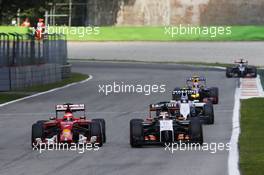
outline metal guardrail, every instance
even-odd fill
[[[63,65],[67,63],[67,43],[65,35],[59,34],[45,34],[43,39],[40,40],[36,39],[34,35],[30,34],[6,33],[0,33],[0,67],[7,66],[18,66],[31,65],[48,63],[52,63],[59,64]]]

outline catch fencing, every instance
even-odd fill
[[[59,64],[63,65],[67,63],[67,43],[65,35],[59,34],[45,34],[43,39],[40,40],[36,39],[34,35],[30,34],[6,33],[0,33],[0,67],[5,66],[21,66],[30,65],[43,64],[52,63]]]
[[[0,33],[0,91],[8,91],[17,89],[21,89],[35,85],[42,85],[59,81],[70,76],[70,72],[71,66],[67,62],[67,43],[65,35],[57,34],[45,34],[43,39],[38,39],[33,35],[29,34],[7,33]]]

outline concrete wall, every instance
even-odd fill
[[[88,5],[87,8],[87,24],[98,25],[171,25],[186,24],[203,25],[251,25],[249,24],[259,25],[264,24],[264,0],[110,0],[87,0]]]
[[[117,17],[117,25],[175,25],[182,24],[205,25],[237,25],[264,24],[264,0],[161,0],[132,0],[133,3],[129,5],[122,4]]]
[[[62,80],[62,67],[61,65],[53,64],[43,64],[41,65],[20,66],[18,67],[4,67],[0,68],[0,91],[5,91],[23,88],[28,87],[33,85],[37,85],[51,83]]]
[[[235,25],[263,25],[264,23],[264,1],[262,0],[210,0],[209,2],[201,14],[200,21],[201,24],[226,25],[224,24]]]
[[[124,1],[122,0],[87,0],[87,12],[85,25],[108,25],[112,25],[116,23],[117,16],[118,10],[119,12],[120,4]]]

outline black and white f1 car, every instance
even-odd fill
[[[202,144],[203,142],[203,138],[202,125],[198,117],[189,117],[185,118],[187,114],[191,110],[186,108],[187,111],[183,112],[185,117],[176,114],[179,109],[176,103],[167,103],[162,102],[160,103],[150,105],[150,115],[144,120],[142,119],[132,119],[130,122],[130,143],[132,147],[140,147],[144,145],[151,145],[156,144],[163,145],[166,143],[181,142],[188,142]],[[151,114],[152,112],[156,113],[154,118]]]
[[[231,67],[227,67],[226,70],[226,76],[227,78],[236,77],[241,78],[250,77],[254,78],[257,77],[257,68],[254,66],[250,66],[248,65],[248,61],[244,60],[245,59],[242,59],[235,61],[235,65]]]
[[[198,116],[203,124],[214,124],[214,110],[213,105],[210,101],[208,102],[201,102],[197,99],[193,100],[193,95],[195,95],[197,94],[196,90],[191,90],[183,88],[182,89],[176,90],[174,90],[174,96],[181,97],[178,99],[174,100],[177,105],[179,107],[179,111],[184,118],[184,116],[181,111],[187,111],[182,109],[188,109],[189,107],[191,115],[194,116]],[[171,101],[172,103],[173,101],[173,100]]]

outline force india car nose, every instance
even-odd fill
[[[56,117],[51,117],[50,120],[40,120],[32,125],[32,145],[43,144],[69,143],[83,144],[88,143],[97,144],[101,147],[106,140],[105,129],[105,119],[94,119],[90,120],[85,117],[85,104],[64,104],[62,105],[56,105]],[[72,114],[79,111],[83,111],[83,116],[80,117],[76,117]],[[61,118],[58,117],[58,113],[62,113],[60,112],[64,113],[63,117]]]

